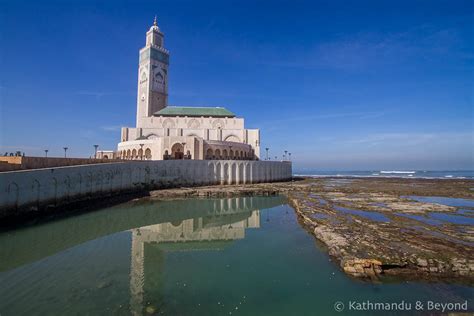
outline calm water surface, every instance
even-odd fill
[[[467,302],[472,307],[473,288],[459,285],[408,283],[370,284],[354,280],[344,275],[322,250],[315,244],[314,238],[300,227],[293,211],[281,197],[242,198],[129,203],[99,211],[6,232],[0,234],[0,315],[134,315],[149,314],[182,315],[318,315],[371,314],[368,312],[335,312],[333,307],[336,300],[348,305],[349,301],[396,302],[434,301],[439,302]],[[379,315],[391,314],[379,311]]]

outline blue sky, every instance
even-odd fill
[[[262,147],[270,147],[271,156],[281,156],[284,150],[292,152],[296,169],[343,170],[390,169],[474,169],[473,67],[474,63],[474,2],[470,1],[135,1],[0,1],[0,102],[1,108],[0,151],[24,150],[28,155],[43,155],[46,148],[54,155],[62,156],[62,147],[69,146],[69,155],[89,157],[93,152],[93,144],[99,144],[101,149],[114,149],[119,140],[120,126],[133,126],[135,122],[138,51],[145,44],[145,33],[157,13],[159,26],[165,34],[165,46],[171,51],[169,101],[173,105],[224,106],[246,119],[247,128],[261,128]]]

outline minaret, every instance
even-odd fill
[[[146,35],[146,45],[140,51],[139,63],[138,80],[137,111],[137,127],[141,127],[143,118],[152,116],[155,112],[160,110],[167,106],[168,92],[168,79],[169,51],[163,47],[164,41],[164,35],[160,30],[157,24],[156,15],[153,23]]]

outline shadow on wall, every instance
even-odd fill
[[[12,157],[0,156],[0,172],[8,171],[21,170],[33,169],[58,167],[63,166],[70,166],[91,164],[104,163],[117,162],[122,161],[117,159],[99,159],[77,158],[69,158],[47,157],[24,157],[20,156],[16,157]]]

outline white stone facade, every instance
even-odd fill
[[[155,22],[147,33],[146,46],[140,50],[140,58],[138,76],[137,114],[136,127],[123,127],[121,131],[121,140],[112,158],[118,158],[130,160],[153,160],[186,159],[204,160],[219,159],[250,160],[258,160],[260,156],[260,133],[258,129],[244,129],[244,119],[236,117],[232,112],[222,108],[176,107],[168,107],[168,77],[169,53],[163,46],[164,36]]]
[[[259,129],[248,130],[243,128],[244,124],[244,118],[187,117],[167,117],[159,116],[143,119],[143,127],[135,128],[122,128],[121,141],[118,146],[118,157],[125,159],[146,159],[157,160],[178,158],[178,151],[184,154],[183,158],[196,159],[238,159],[253,160],[259,157]]]

